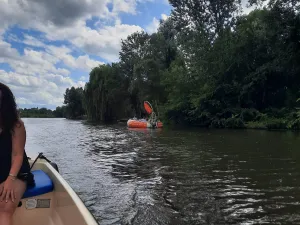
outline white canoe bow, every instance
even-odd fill
[[[14,215],[14,225],[98,225],[95,219],[78,196],[74,191],[53,166],[44,159],[37,159],[32,169],[32,173],[34,174],[36,186],[33,188],[29,188],[25,193],[21,202]],[[30,160],[30,164],[32,164],[33,160]]]

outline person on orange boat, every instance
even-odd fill
[[[25,191],[27,186],[34,186],[34,181],[33,176],[30,171],[30,166],[24,149],[26,140],[26,132],[24,124],[19,117],[14,96],[10,89],[2,83],[0,83],[0,225],[12,225],[12,221],[13,215]]]

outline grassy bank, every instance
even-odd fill
[[[240,112],[236,114],[229,118],[219,118],[217,117],[213,119],[209,126],[215,128],[240,128],[257,129],[280,130],[278,129],[300,130],[300,110],[294,109],[288,109],[284,108],[282,109],[268,109],[262,112],[255,109],[241,109]]]
[[[255,109],[225,109],[218,113],[213,114],[208,112],[203,112],[198,115],[196,115],[191,119],[187,119],[183,121],[176,120],[176,115],[170,119],[172,120],[164,119],[164,123],[167,125],[171,121],[171,125],[177,126],[179,125],[200,127],[215,128],[224,129],[222,128],[233,129],[253,129],[282,130],[300,130],[300,109],[286,109],[288,108],[278,109],[271,108],[263,111],[259,111]],[[172,123],[173,120],[176,123]]]

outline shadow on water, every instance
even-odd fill
[[[26,119],[25,123],[28,131],[29,149],[35,151],[40,148],[50,157],[58,163],[65,178],[80,196],[91,211],[102,224],[164,225],[189,224],[295,224],[300,223],[299,166],[300,155],[299,151],[300,137],[299,133],[287,132],[275,132],[244,130],[167,130],[131,129],[118,125],[105,126],[84,124],[80,122],[62,120]]]

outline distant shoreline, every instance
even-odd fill
[[[274,122],[265,123],[257,121],[258,122],[250,122],[246,123],[241,127],[217,127],[198,125],[184,125],[176,124],[178,125],[172,124],[166,124],[165,128],[181,128],[186,129],[190,128],[193,129],[195,128],[213,130],[256,130],[277,131],[299,131],[300,129],[297,127],[293,127],[293,128],[286,123],[282,123]],[[23,119],[64,119],[74,121],[83,121],[84,123],[93,124],[104,124],[108,125],[115,124],[122,124],[126,125],[127,119],[123,119],[107,123],[96,121],[90,121],[85,118],[77,119],[73,119],[61,117],[20,117]]]

